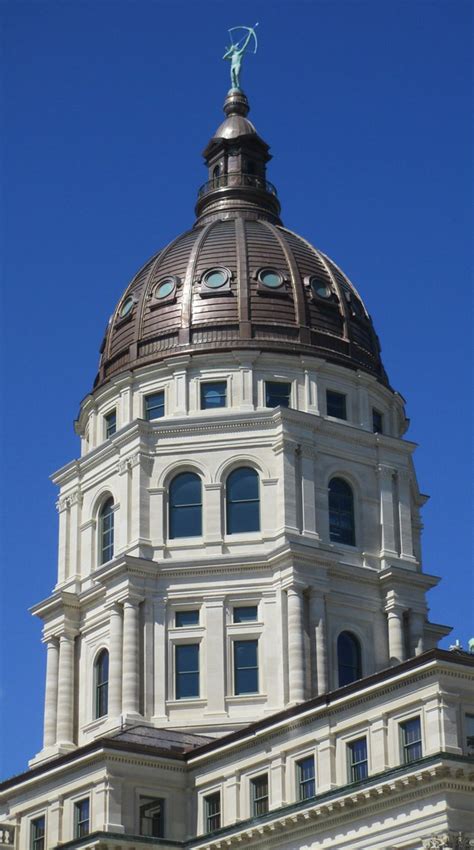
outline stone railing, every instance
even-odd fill
[[[15,827],[7,824],[0,823],[0,846],[15,847]]]

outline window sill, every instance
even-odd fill
[[[226,704],[230,705],[249,704],[262,703],[266,702],[268,698],[267,694],[260,692],[256,692],[258,693],[250,694],[235,695],[227,696],[225,699]]]
[[[178,708],[183,707],[202,708],[207,706],[207,699],[191,697],[189,698],[184,698],[176,700],[167,700],[166,703],[167,708]]]

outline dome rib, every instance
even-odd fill
[[[191,315],[192,311],[192,290],[196,265],[198,260],[200,248],[208,233],[214,227],[215,221],[205,225],[194,243],[189,259],[183,284],[181,310],[181,319],[179,335],[179,341],[181,345],[189,344],[190,340]]]
[[[264,226],[272,232],[279,243],[284,253],[289,268],[295,307],[295,319],[296,323],[300,328],[300,339],[302,332],[305,337],[304,330],[307,326],[307,316],[306,305],[304,297],[304,285],[290,245],[283,239],[278,227],[269,222],[263,222]],[[303,342],[309,342],[309,334],[307,339],[302,339]]]

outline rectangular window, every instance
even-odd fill
[[[116,410],[114,409],[107,414],[104,418],[105,424],[105,435],[107,439],[116,433],[117,427],[117,419]]]
[[[315,779],[315,766],[314,757],[310,756],[296,762],[297,778],[297,788],[298,800],[305,800],[314,797],[316,792]]]
[[[199,697],[199,644],[178,644],[175,648],[175,663],[176,667],[175,672],[176,699],[194,698]]]
[[[243,623],[248,622],[257,621],[257,606],[241,606],[233,608],[233,623]]]
[[[373,432],[383,434],[383,414],[379,411],[373,407],[372,414]]]
[[[199,626],[199,610],[185,610],[183,611],[177,611],[175,617],[175,627]]]
[[[251,780],[251,794],[252,816],[259,816],[268,812],[268,805],[269,801],[268,796],[268,774],[263,774]]]
[[[142,796],[139,802],[140,826],[140,835],[160,838],[164,836],[164,799],[148,797]]]
[[[350,782],[360,781],[368,777],[367,741],[365,737],[352,742],[348,743],[349,765],[349,776]]]
[[[41,816],[31,821],[30,836],[30,850],[45,850],[45,817]]]
[[[150,421],[165,416],[164,390],[156,393],[146,396],[144,400],[145,404],[145,418]]]
[[[291,389],[291,383],[283,382],[272,382],[267,381],[265,384],[265,406],[272,408],[279,406],[287,408],[290,407]]]
[[[422,758],[422,751],[421,728],[420,718],[416,717],[404,722],[400,724],[402,751],[402,760],[404,764],[408,764]]]
[[[466,743],[468,752],[470,755],[474,755],[474,715],[466,714],[465,718],[466,734]]]
[[[78,838],[88,835],[90,831],[90,802],[88,797],[75,803],[74,808],[74,823],[75,837]]]
[[[227,384],[226,380],[221,382],[206,382],[201,384],[200,389],[200,399],[201,409],[209,409],[226,407],[227,403]]]
[[[347,420],[346,399],[346,395],[331,390],[327,390],[326,397],[327,415],[336,418],[343,420]]]
[[[220,792],[216,792],[209,795],[204,798],[205,816],[205,830],[207,833],[212,832],[220,828],[221,824],[221,805],[220,801],[221,797]]]
[[[238,640],[234,642],[234,664],[235,694],[237,695],[258,693],[259,688],[258,675],[258,640]]]

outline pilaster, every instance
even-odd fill
[[[225,715],[225,658],[224,654],[225,646],[224,621],[224,596],[216,596],[205,599],[206,649],[207,682],[208,686],[206,715]]]

